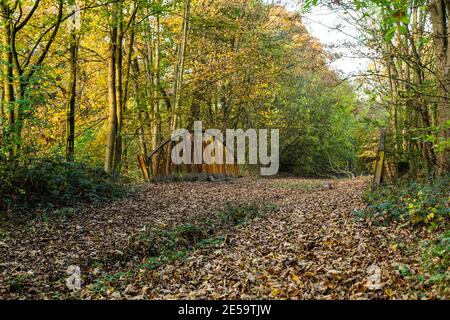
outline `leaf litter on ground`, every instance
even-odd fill
[[[420,276],[420,242],[426,239],[433,239],[433,235],[424,230],[403,228],[395,223],[388,226],[373,226],[359,223],[352,212],[365,207],[361,196],[368,182],[366,178],[346,179],[334,181],[291,178],[260,179],[254,178],[242,178],[234,181],[212,183],[208,182],[158,183],[140,185],[131,196],[100,206],[90,205],[60,220],[33,221],[25,225],[3,223],[0,247],[0,297],[8,299],[207,299],[421,299],[448,298],[448,293],[427,284],[411,280],[415,276]],[[83,286],[79,292],[73,292],[66,287],[67,268],[72,265],[80,266]],[[379,283],[375,286],[369,285],[372,269],[379,271]],[[224,211],[233,213],[224,219]]]

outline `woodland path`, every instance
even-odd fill
[[[136,299],[201,298],[248,299],[270,298],[317,299],[414,298],[422,289],[409,284],[399,273],[399,266],[406,263],[413,272],[417,266],[417,243],[419,236],[394,224],[388,227],[372,226],[356,221],[352,211],[364,207],[361,196],[368,182],[366,178],[347,179],[333,181],[286,178],[263,179],[243,178],[230,182],[193,182],[148,184],[139,186],[133,195],[99,207],[89,206],[56,221],[52,219],[41,219],[27,225],[3,225],[5,237],[0,243],[0,297],[17,298],[91,298],[95,297]],[[152,269],[140,268],[143,257],[132,250],[134,240],[144,233],[147,226],[176,226],[188,222],[193,216],[206,215],[227,202],[275,203],[278,209],[268,215],[256,218],[223,233],[225,239],[211,247],[191,249],[185,258],[171,261]],[[70,293],[65,284],[66,270],[69,265],[79,265],[83,276],[82,291]],[[367,287],[368,269],[373,264],[381,271],[381,286],[377,290]]]

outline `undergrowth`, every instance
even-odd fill
[[[399,221],[419,227],[424,226],[433,229],[446,228],[450,220],[450,215],[449,202],[450,198],[449,189],[449,176],[429,182],[407,182],[394,186],[385,186],[380,188],[367,190],[364,195],[363,199],[367,204],[367,208],[363,210],[354,211],[355,216],[360,220],[369,220],[376,225],[386,225],[393,221]]]
[[[124,194],[126,190],[123,184],[107,175],[101,167],[94,168],[82,163],[68,162],[61,158],[49,159],[45,158],[34,160],[28,164],[19,165],[13,168],[0,164],[0,179],[2,183],[0,187],[0,211],[13,217],[22,214],[28,214],[39,210],[58,209],[76,205],[80,203],[98,203]]]
[[[423,282],[427,285],[436,285],[443,291],[446,296],[450,296],[450,230],[446,230],[436,241],[425,241],[422,245],[423,253],[422,257],[423,261],[422,268],[423,272],[423,276],[419,276],[418,280]]]
[[[400,227],[425,228],[434,233],[434,240],[422,241],[419,249],[422,254],[420,267],[417,274],[411,274],[407,266],[403,266],[399,271],[403,277],[419,283],[424,286],[432,286],[443,292],[446,297],[450,294],[450,215],[449,202],[450,198],[449,189],[449,176],[426,182],[419,182],[413,181],[405,182],[396,186],[385,186],[380,188],[367,190],[363,197],[367,205],[367,209],[354,211],[354,215],[358,220],[371,223],[376,226],[381,225],[386,226],[393,222],[398,222]]]

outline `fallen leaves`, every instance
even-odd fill
[[[303,188],[304,185],[322,186],[330,182],[319,180],[306,180],[292,178],[264,179],[245,178],[231,182],[209,183],[171,183],[142,185],[136,194],[103,207],[90,206],[62,221],[35,221],[28,226],[5,225],[8,236],[0,242],[0,296],[4,298],[40,298],[59,299],[63,298],[154,299],[289,299],[374,299],[435,298],[440,297],[434,291],[406,280],[397,269],[399,265],[408,265],[411,272],[418,268],[419,252],[415,249],[420,240],[428,236],[419,231],[392,226],[386,227],[366,226],[355,221],[352,211],[364,207],[360,197],[366,184],[366,179],[340,180],[332,183],[332,188]],[[170,229],[188,223],[194,217],[205,216],[230,202],[275,203],[279,209],[264,216],[254,215],[252,220],[228,230],[219,238],[182,255],[165,261],[147,260],[144,252],[133,252],[133,240],[149,231],[148,226]],[[79,293],[71,293],[65,286],[65,271],[69,265],[80,265],[83,278],[82,289]],[[368,268],[373,265],[379,266],[382,288],[373,291],[368,288]]]

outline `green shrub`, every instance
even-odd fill
[[[142,237],[145,242],[150,256],[157,256],[165,252],[169,251],[174,250],[176,243],[176,232],[171,229],[167,229],[164,227],[150,227]]]
[[[370,219],[377,224],[386,224],[394,220],[403,220],[414,225],[421,225],[436,228],[446,225],[450,221],[449,198],[449,180],[447,176],[427,183],[413,182],[408,182],[395,186],[387,186],[373,190],[368,190],[363,197],[368,206],[365,210],[354,211],[355,216],[360,219]]]
[[[22,212],[28,212],[32,209],[61,207],[75,205],[80,202],[89,202],[93,203],[108,199],[122,194],[124,190],[107,175],[102,168],[92,168],[82,163],[70,162],[66,162],[61,158],[54,159],[43,159],[35,160],[29,164],[7,169],[5,165],[1,165],[0,176],[3,183],[0,186],[0,193],[2,200],[0,203],[0,211],[4,211],[8,210]]]

